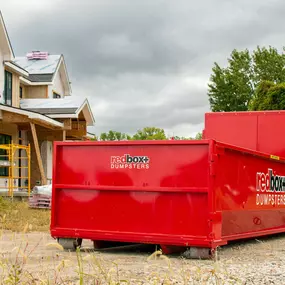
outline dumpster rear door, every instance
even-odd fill
[[[114,142],[110,143],[96,142],[55,142],[54,158],[52,214],[51,232],[53,237],[77,237],[95,240],[159,243],[175,245],[199,244],[208,242],[209,226],[209,203],[208,199],[209,179],[209,141],[176,141],[152,142]]]

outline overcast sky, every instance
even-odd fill
[[[30,0],[0,0],[0,6],[16,56],[24,55],[31,50],[40,50],[55,54],[64,54],[72,83],[73,96],[83,96],[89,99],[97,122],[96,127],[90,130],[98,134],[109,129],[130,133],[146,126],[154,126],[164,128],[169,135],[177,135],[190,136],[203,129],[204,113],[209,110],[207,86],[214,60],[223,65],[233,49],[254,48],[258,45],[271,45],[280,49],[284,44],[285,27],[284,23],[285,5],[284,0],[202,0],[198,1],[180,0]]]

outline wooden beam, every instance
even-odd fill
[[[57,141],[55,140],[61,141],[63,137],[63,130],[59,131],[57,131],[51,132],[47,130],[46,132],[42,130],[37,129],[37,135],[39,140],[44,140],[53,141]]]
[[[23,124],[24,123],[28,125],[32,122],[32,123],[36,123],[36,124],[45,128],[53,130],[56,129],[63,129],[60,127],[56,127],[48,123],[44,123],[40,120],[32,120],[27,117],[27,116],[16,114],[11,112],[3,111],[2,114],[2,118],[3,122],[19,124]]]
[[[12,123],[29,123],[30,121],[30,119],[22,115],[17,114],[4,111],[2,113],[2,118],[3,122]]]
[[[66,130],[63,130],[63,139],[61,140],[65,141],[66,139]]]
[[[36,154],[38,162],[39,170],[40,170],[41,178],[42,185],[46,185],[47,183],[46,176],[45,176],[43,164],[40,152],[40,150],[37,135],[35,125],[34,123],[30,123],[32,133],[35,149]]]
[[[61,130],[62,128],[63,127],[55,126],[53,125],[47,122],[48,123],[43,123],[42,121],[37,119],[32,119],[34,120],[30,121],[38,125],[48,129],[55,130],[55,129],[57,130]]]

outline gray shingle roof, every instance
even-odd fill
[[[55,114],[75,114],[78,108],[69,108],[64,107],[60,108],[30,108],[27,110],[39,113],[48,115]],[[56,100],[55,98],[54,100]]]
[[[44,60],[30,60],[26,58],[28,57],[16,57],[14,61],[15,63],[23,68],[29,72],[29,74],[36,74],[34,75],[43,74],[53,74],[56,70],[58,65],[61,58],[61,55],[49,55],[47,60],[43,59]]]
[[[28,78],[31,82],[51,82],[53,78],[53,74],[30,74]]]
[[[49,115],[53,114],[75,114],[80,107],[82,107],[86,100],[79,97],[71,97],[71,98],[49,99],[21,99],[20,103],[20,107],[27,110],[40,113],[43,114]]]

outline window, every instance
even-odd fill
[[[2,134],[0,134],[0,144],[10,144],[12,140],[12,137],[8,135]],[[5,177],[9,176],[9,167],[2,167],[1,165],[0,170],[0,176]],[[7,153],[7,151],[2,149],[0,149],[0,162],[3,161],[8,160]]]
[[[21,100],[23,97],[23,90],[21,86],[20,87],[19,94]]]
[[[57,98],[55,99],[60,98],[62,97],[58,94],[54,92],[53,93],[53,98]]]
[[[12,73],[5,71],[5,76],[4,93],[4,104],[11,105],[12,105]]]

